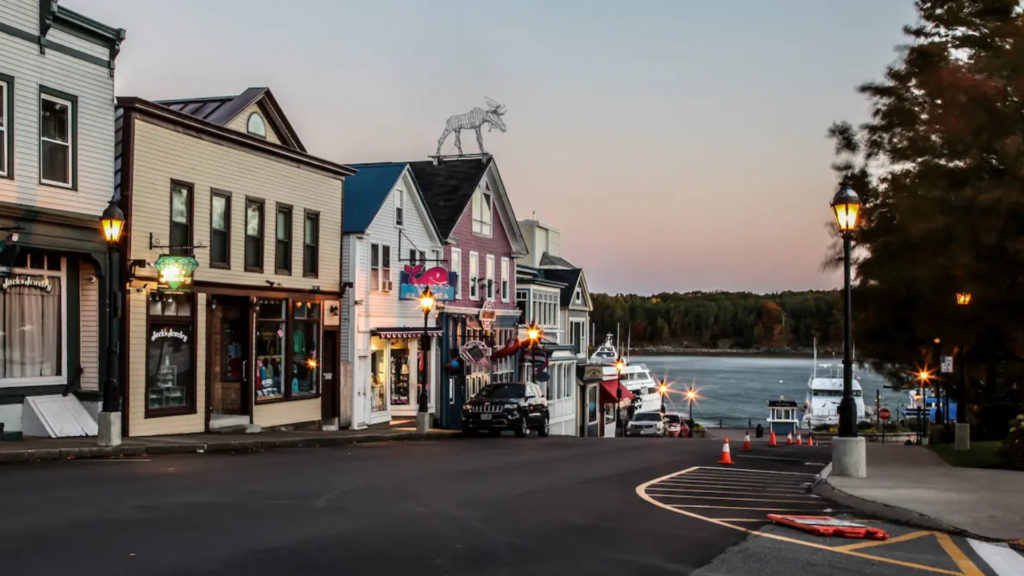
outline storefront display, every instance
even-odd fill
[[[285,395],[283,383],[284,375],[283,371],[285,356],[285,334],[287,325],[285,319],[285,300],[262,299],[258,301],[255,342],[256,402],[280,399]]]
[[[409,350],[407,341],[401,341],[400,343],[394,344],[390,348],[391,358],[391,392],[390,403],[394,406],[402,406],[409,405],[410,401],[410,377]]]
[[[371,412],[382,412],[387,410],[386,395],[387,397],[387,387],[386,382],[387,376],[385,360],[386,350],[379,347],[372,350],[371,359],[371,379],[370,383],[371,391]],[[383,345],[379,344],[377,346],[386,346],[386,340]]]
[[[6,337],[2,338],[0,349],[0,378],[11,379],[58,377],[64,375],[62,300],[63,296],[61,277],[53,276],[14,273],[0,283],[0,312]]]
[[[147,411],[180,413],[194,408],[195,373],[193,305],[190,295],[153,293],[150,298],[148,310],[149,314],[149,328],[147,340],[146,391]]]
[[[319,365],[320,327],[319,323],[321,304],[312,302],[295,302],[293,310],[291,363],[292,367],[290,384],[292,396],[317,394],[319,390]]]

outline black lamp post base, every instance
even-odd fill
[[[843,397],[838,409],[839,425],[838,435],[841,437],[857,437],[857,412],[856,401],[851,397]]]

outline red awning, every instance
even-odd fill
[[[624,386],[620,384],[618,380],[614,379],[610,380],[605,380],[601,382],[600,396],[602,404],[617,404],[617,398],[618,390],[621,390],[621,400],[625,402],[633,400],[633,394]]]

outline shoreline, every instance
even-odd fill
[[[660,347],[649,348],[641,347],[631,349],[630,355],[635,354],[639,356],[697,356],[720,357],[757,357],[780,358],[812,358],[814,354],[813,350],[791,350],[725,349],[703,349]],[[830,355],[819,355],[819,358],[828,358]]]

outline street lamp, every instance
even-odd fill
[[[922,445],[922,439],[927,431],[925,418],[927,418],[926,409],[926,396],[925,387],[932,376],[932,373],[926,369],[921,369],[915,374],[919,384],[919,389],[915,396],[915,402],[919,402],[918,421],[918,445]]]
[[[687,389],[686,395],[688,402],[689,419],[688,428],[689,429],[688,436],[692,438],[695,425],[692,414],[692,406],[697,397],[697,393],[692,385]]]
[[[866,477],[866,461],[864,440],[857,435],[857,409],[852,386],[852,341],[851,252],[852,236],[857,227],[861,204],[859,197],[851,188],[844,183],[835,194],[831,202],[838,229],[843,239],[844,263],[844,324],[843,393],[839,408],[839,423],[838,438],[833,443],[834,473],[838,476]]]
[[[658,386],[658,390],[660,397],[661,402],[660,409],[661,414],[664,415],[666,412],[665,400],[668,393],[668,385],[667,381],[663,380]]]
[[[616,397],[617,401],[615,409],[616,421],[616,436],[624,435],[624,431],[621,424],[621,414],[622,386],[621,377],[626,364],[620,353],[615,363],[615,367],[617,374],[617,378]]]
[[[955,450],[968,450],[970,446],[970,431],[967,416],[966,392],[967,386],[966,340],[965,333],[967,311],[972,299],[972,293],[965,291],[957,291],[956,296],[956,302],[962,312],[961,321],[960,369],[961,375],[957,393],[957,410],[955,432]]]
[[[117,377],[119,366],[118,291],[117,289],[115,255],[120,243],[125,224],[125,217],[123,212],[112,198],[101,216],[100,221],[104,239],[107,243],[106,300],[107,328],[107,340],[106,345],[108,358],[107,369],[107,377],[103,391],[102,408],[99,421],[98,442],[101,446],[117,446],[121,444],[120,407]]]
[[[430,346],[430,338],[428,332],[428,323],[429,315],[435,305],[435,298],[428,285],[419,297],[419,304],[423,312],[423,332],[420,345],[420,356],[421,360],[419,364],[418,386],[419,390],[418,397],[417,426],[417,432],[425,433],[429,430],[429,426],[427,381],[428,377],[427,356]]]
[[[543,330],[537,325],[536,320],[532,320],[526,329],[526,341],[528,345],[529,357],[530,364],[532,367],[533,357],[533,348],[541,339],[543,335]],[[522,381],[527,382],[527,377],[526,362],[523,358],[522,351],[522,346],[519,350],[520,366]],[[532,374],[529,376],[532,378]]]

